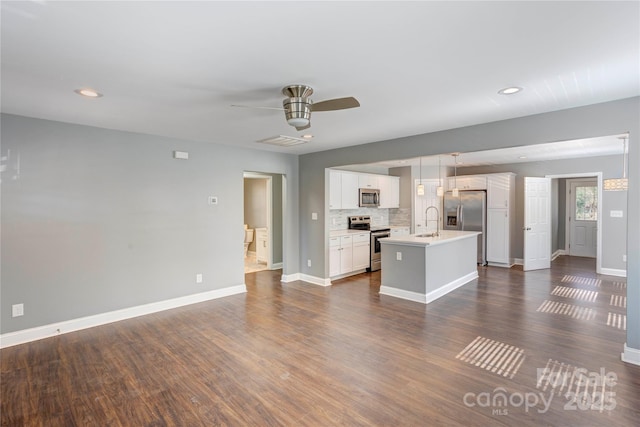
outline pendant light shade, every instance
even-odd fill
[[[444,190],[442,182],[441,171],[441,160],[440,156],[438,156],[438,160],[439,176],[439,184],[436,190],[436,193],[437,197],[442,197],[444,194]]]
[[[627,141],[628,135],[620,138],[623,139],[623,177],[619,178],[605,179],[603,182],[603,187],[604,191],[628,191],[627,165]]]
[[[459,155],[459,153],[453,153],[452,155],[454,158],[454,187],[452,190],[452,196],[455,197],[459,197],[459,190],[457,187],[457,158]]]
[[[422,182],[422,174],[421,176],[422,168],[422,157],[420,157],[420,169],[419,173],[420,179],[419,183],[416,188],[417,195],[419,196],[423,196],[425,193],[425,187],[423,183]]]

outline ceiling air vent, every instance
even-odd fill
[[[287,136],[281,135],[268,138],[256,141],[256,142],[260,143],[280,146],[287,147],[293,146],[309,142],[308,139]]]

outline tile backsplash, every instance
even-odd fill
[[[376,226],[395,225],[408,226],[410,223],[410,209],[390,209],[368,208],[359,208],[361,209],[330,210],[330,230],[339,230],[348,229],[348,216],[369,215],[372,221],[372,225]]]

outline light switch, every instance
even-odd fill
[[[317,220],[318,218],[318,214],[315,212],[313,212],[311,216],[312,221],[313,220]]]
[[[396,252],[396,260],[400,261],[401,259],[402,261],[402,252]]]
[[[610,213],[610,217],[621,218],[623,217],[623,211],[621,210],[611,210]]]

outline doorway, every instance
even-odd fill
[[[245,273],[252,273],[265,270],[273,270],[282,268],[283,262],[283,231],[284,191],[285,179],[283,175],[258,172],[244,172],[244,210],[245,240],[244,263]]]

